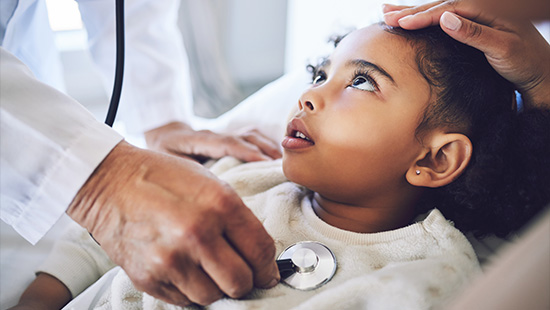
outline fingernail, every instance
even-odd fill
[[[462,24],[461,20],[453,14],[449,12],[444,12],[442,15],[440,20],[442,25],[446,28],[450,30],[455,31],[459,30]]]

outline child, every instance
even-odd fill
[[[447,303],[480,269],[474,251],[464,236],[443,217],[442,212],[465,232],[504,236],[520,227],[549,202],[549,111],[526,111],[516,114],[513,87],[490,67],[482,53],[450,39],[438,27],[409,32],[377,24],[354,32],[342,39],[331,56],[313,70],[313,85],[298,99],[298,109],[290,121],[282,145],[285,151],[282,161],[263,162],[240,165],[232,158],[222,159],[211,169],[234,187],[274,239],[279,253],[288,246],[299,241],[314,240],[326,244],[335,254],[339,266],[333,279],[325,285],[312,291],[297,291],[283,284],[269,290],[255,290],[243,299],[223,299],[209,305],[209,309],[340,309],[353,308],[382,309],[420,309],[437,308]],[[124,271],[119,271],[110,287],[95,306],[99,309],[170,309],[175,308],[134,289]],[[79,292],[65,279],[74,275],[74,269],[64,270],[58,265],[69,265],[75,259],[59,253],[43,267],[42,272],[53,274],[66,283],[73,296]],[[93,247],[85,231],[72,240],[84,239],[75,248]],[[34,297],[31,289],[22,300],[22,304]],[[429,212],[423,221],[414,223],[416,216]],[[98,257],[89,259],[104,264],[107,258]],[[36,281],[30,288],[38,288]]]

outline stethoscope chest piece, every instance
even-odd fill
[[[308,241],[296,243],[284,250],[279,256],[277,261],[281,275],[281,282],[293,288],[300,290],[313,290],[323,285],[332,279],[337,267],[337,263],[333,253],[324,245],[318,242]]]

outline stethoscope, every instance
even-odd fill
[[[300,290],[312,290],[322,286],[332,279],[337,267],[336,259],[332,251],[327,247],[319,242],[309,241],[303,241],[290,246],[281,253],[276,261],[280,272],[282,282],[290,287]],[[115,79],[108,111],[105,121],[106,124],[112,127],[115,119],[120,99],[122,87],[124,63],[124,0],[115,0],[116,32],[116,60]]]
[[[337,262],[333,252],[326,246],[321,243],[313,241],[304,241],[292,245],[285,249],[279,256],[276,262],[278,266],[281,277],[281,282],[293,288],[300,290],[312,290],[322,286],[331,280],[335,273],[337,266]]]
[[[124,0],[115,0],[116,31],[116,55],[115,78],[114,84],[108,111],[105,122],[108,126],[112,127],[115,119],[120,99],[122,87],[124,63]]]

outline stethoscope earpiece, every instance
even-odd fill
[[[278,257],[277,262],[281,276],[281,282],[293,288],[300,290],[313,290],[323,285],[332,279],[337,267],[337,263],[334,255],[330,249],[321,243],[312,241],[306,241],[294,244],[283,251]]]

